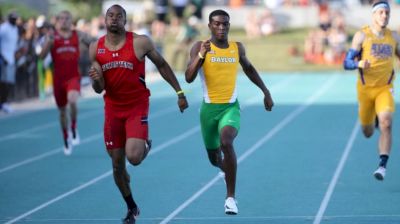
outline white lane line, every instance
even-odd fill
[[[19,167],[28,164],[54,155],[63,151],[63,147],[59,147],[49,151],[33,157],[24,160],[2,168],[0,168],[0,174],[5,172]],[[172,106],[166,109],[153,113],[153,115],[150,115],[150,119],[154,119],[162,116],[168,113],[179,110],[176,106]],[[81,145],[97,140],[103,137],[103,132],[101,132],[90,136],[83,139],[78,147],[81,147]]]
[[[47,123],[43,125],[35,126],[32,128],[27,129],[13,133],[5,135],[0,137],[0,142],[11,139],[19,138],[24,136],[28,134],[29,133],[38,131],[44,129],[59,125],[59,124],[58,120],[57,122],[53,122]],[[78,118],[79,120],[84,119],[88,117],[92,117],[94,115],[99,114],[104,111],[98,110],[95,110],[87,112],[81,114]]]
[[[309,98],[304,105],[299,106],[296,110],[292,112],[287,116],[280,122],[262,138],[256,142],[253,146],[244,151],[246,152],[240,156],[238,160],[238,165],[258,149],[269,140],[277,133],[281,130],[295,118],[300,114],[327,91],[334,83],[338,79],[337,75],[333,76],[327,81],[324,84],[318,91]],[[183,210],[187,207],[195,200],[199,197],[218,181],[222,176],[218,174],[198,191],[194,194],[171,213],[164,219],[159,224],[165,224],[169,222],[173,219]]]
[[[46,202],[36,207],[29,211],[24,213],[13,219],[5,223],[5,224],[9,224],[14,223],[40,210],[64,198],[85,188],[90,186],[107,177],[111,175],[112,175],[112,170],[109,171],[81,185],[65,193],[58,196],[53,199]],[[162,144],[158,147],[156,147],[150,151],[149,155],[154,154],[161,151],[166,148],[176,143],[178,141],[169,141]],[[184,136],[188,137],[188,136],[187,132],[191,132],[191,134],[194,134],[193,128],[188,131],[183,132],[183,133],[177,136],[177,139],[183,140],[185,138],[181,137]],[[129,165],[128,163],[127,166]]]
[[[322,201],[316,216],[315,217],[313,224],[319,224],[321,221],[323,217],[325,211],[327,207],[334,190],[342,171],[349,154],[352,148],[358,132],[360,128],[358,121],[356,121],[352,132],[346,146],[336,169],[329,185],[324,197]]]
[[[4,224],[9,224],[17,222],[26,217],[52,204],[60,200],[89,186],[111,175],[112,174],[112,170],[111,170],[75,188],[51,200],[44,203],[29,211],[24,213],[9,221]],[[150,151],[149,155],[159,152],[173,144],[177,143],[177,141],[173,141],[169,141],[164,143]],[[188,137],[193,134],[200,130],[199,125],[196,126],[184,132],[175,138],[182,140],[185,139],[181,136],[184,136]],[[277,87],[282,88],[289,83],[287,80],[293,80],[293,78],[288,78],[276,85]],[[283,85],[278,85],[282,83],[286,83]],[[190,135],[187,134],[190,133]],[[127,166],[129,165],[128,163]]]
[[[28,133],[41,130],[44,129],[59,125],[59,121],[56,121],[48,123],[42,125],[36,126],[32,128],[10,134],[4,135],[5,136],[0,136],[0,142],[7,140],[12,139],[23,137]],[[78,115],[78,121],[85,118],[90,117],[95,114],[101,113],[102,115],[103,111],[104,110],[92,110],[87,112],[83,112],[83,113]],[[85,98],[80,101],[80,104],[92,99],[93,98]],[[25,111],[27,112],[22,112],[17,115],[33,112],[31,111]],[[6,116],[3,118],[10,118],[10,116]],[[158,80],[152,81],[153,83],[157,81]],[[99,100],[101,96],[99,94]],[[35,112],[37,111],[39,110],[35,110]]]
[[[42,154],[24,160],[2,168],[0,168],[0,174],[2,173],[19,167],[45,158],[57,154],[63,150],[62,146]],[[297,75],[295,76],[291,76],[276,84],[271,87],[271,91],[274,90],[278,90],[282,89],[300,76]],[[150,114],[150,120],[163,116],[163,115],[171,112],[178,111],[175,105],[170,107]],[[102,136],[102,132],[94,135],[88,136],[85,140],[81,141],[81,145],[96,140]],[[198,131],[200,127],[199,125],[187,131],[187,134],[193,134],[192,131]],[[255,97],[243,103],[243,108],[252,103],[253,103]],[[177,141],[176,139],[172,139],[169,141]],[[149,153],[152,154],[155,149],[154,149]],[[164,147],[162,144],[160,147]]]
[[[112,222],[116,223],[121,221],[121,219],[115,218],[67,218],[63,219],[51,218],[47,219],[31,218],[30,217],[29,222],[34,223],[85,223],[108,222]],[[238,216],[234,218],[234,219],[243,223],[247,223],[265,221],[270,221],[277,220],[281,221],[288,220],[292,221],[296,220],[305,222],[304,221],[312,219],[314,216],[301,215],[295,216],[280,216]],[[385,215],[379,214],[374,215],[345,215],[325,216],[332,221],[335,219],[345,219],[346,221],[350,221],[353,219],[365,219],[365,218],[378,220],[381,221],[384,219],[400,218],[400,214],[389,214]],[[173,220],[186,221],[205,221],[208,223],[215,221],[221,222],[226,220],[227,223],[232,220],[232,217],[226,216],[215,216],[211,217],[177,217]],[[143,221],[151,221],[153,222],[160,221],[163,219],[160,217],[141,217],[140,220]],[[0,222],[7,221],[4,219],[0,219]]]
[[[63,147],[59,147],[54,149],[36,156],[29,158],[24,160],[2,168],[0,170],[0,174],[5,172],[19,167],[36,161],[43,159],[47,157],[52,156],[59,153],[63,151]],[[92,135],[88,137],[81,141],[80,145],[82,145],[93,141],[101,138],[104,135],[101,133],[97,133],[99,134]]]

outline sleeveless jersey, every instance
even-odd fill
[[[139,61],[134,52],[133,43],[134,40],[132,32],[126,32],[126,37],[125,44],[119,50],[111,51],[105,47],[105,36],[101,37],[98,42],[96,57],[97,61],[101,66],[105,83],[105,92],[104,99],[106,108],[110,106],[114,108],[126,108],[128,109],[142,101],[148,102],[150,93],[145,84],[145,61]]]
[[[229,42],[229,48],[223,49],[217,47],[211,43],[211,50],[206,54],[202,68],[200,71],[200,77],[202,82],[204,99],[205,103],[232,103],[236,101],[237,95],[236,90],[237,70],[238,72],[239,55],[238,48],[236,42]]]
[[[68,38],[65,38],[55,31],[54,38],[54,42],[53,46],[51,50],[51,55],[53,60],[54,70],[54,83],[64,82],[69,80],[75,77],[79,77],[80,76],[78,68],[79,64],[78,65],[79,57],[79,39],[76,31],[72,31],[72,35]]]
[[[394,75],[393,64],[396,44],[396,40],[392,37],[392,33],[389,29],[385,29],[383,38],[379,38],[374,34],[369,26],[364,26],[361,31],[365,34],[365,39],[362,44],[361,55],[361,60],[369,60],[371,64],[371,67],[367,69],[359,69],[360,76],[359,80],[363,85],[372,86],[381,86],[386,85],[392,83],[394,79]]]

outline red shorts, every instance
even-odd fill
[[[54,82],[53,89],[54,87],[53,91],[56,103],[59,108],[64,107],[67,105],[68,101],[67,96],[69,91],[73,90],[80,91],[80,77],[76,77],[64,82]]]
[[[104,135],[104,139],[107,150],[123,148],[125,147],[126,141],[129,138],[135,138],[147,140],[148,138],[148,117],[149,105],[148,101],[136,105],[130,109],[123,112],[118,112],[109,108],[105,109]]]

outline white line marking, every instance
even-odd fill
[[[11,139],[13,139],[25,136],[26,135],[29,133],[52,127],[60,124],[59,123],[58,121],[56,122],[51,122],[43,125],[37,126],[32,128],[6,135],[0,137],[0,142]],[[81,113],[83,114],[79,116],[78,120],[84,119],[88,117],[92,117],[93,115],[98,114],[103,111],[96,110],[95,110],[84,113]]]
[[[9,224],[14,223],[40,210],[66,197],[91,185],[111,175],[112,175],[112,170],[105,173],[100,176],[95,178],[90,181],[75,188],[49,201],[44,203],[29,211],[20,215],[17,217],[11,220],[4,224]],[[162,144],[158,147],[156,147],[150,151],[149,155],[157,153],[171,145],[176,143],[179,142],[175,140],[171,140]],[[185,136],[188,137],[193,134],[197,132],[199,129],[199,125],[196,126],[186,131],[182,134],[178,136],[177,135],[177,139],[181,140],[185,139],[181,136]],[[293,77],[286,79],[277,85],[279,88],[283,88],[286,84],[288,84],[287,80],[293,80]],[[283,85],[278,85],[282,83],[286,83]],[[160,114],[162,114],[161,111]],[[128,163],[127,166],[129,165]]]
[[[63,147],[58,147],[42,154],[24,160],[2,168],[0,170],[0,174],[7,171],[11,170],[30,163],[43,159],[47,157],[52,156],[63,151]],[[154,119],[163,116],[163,115],[174,111],[178,111],[178,109],[175,105],[174,107],[170,107],[160,111],[155,112],[153,115],[150,115],[150,119]],[[81,141],[80,145],[86,144],[101,138],[102,136],[103,138],[103,132],[102,132],[95,134],[85,138],[85,139]]]
[[[0,174],[2,173],[19,167],[45,158],[51,156],[52,156],[62,151],[63,150],[62,146],[47,152],[13,164],[6,167],[0,169]],[[165,114],[176,111],[178,110],[176,106],[172,106],[170,107],[160,111],[155,112],[149,116],[150,121],[153,119],[163,116]],[[271,92],[272,90],[273,89],[281,89],[283,88],[291,82],[300,76],[289,76],[291,77],[285,79],[277,84],[271,87]],[[81,141],[81,144],[85,144],[90,142],[96,140],[102,136],[102,132],[94,135],[92,135],[86,138],[86,140]],[[199,129],[199,125],[189,130],[188,129],[187,134],[193,134],[190,132],[195,131],[199,131],[193,129]],[[248,102],[253,102],[255,97],[247,101],[243,104],[243,108],[250,104],[249,103],[245,103]],[[173,141],[177,142],[176,139],[172,139],[169,141]],[[154,148],[150,153],[150,154],[154,153]],[[161,144],[160,147],[164,147]]]
[[[245,149],[245,153],[240,156],[238,160],[238,165],[247,158],[247,157],[253,153],[270,139],[306,109],[330,88],[338,78],[338,75],[332,77],[314,94],[308,99],[304,105],[300,106],[294,111],[287,116],[277,125],[271,130],[262,138],[256,142],[253,146],[246,150]],[[199,197],[212,186],[217,182],[219,178],[223,178],[219,173],[215,177],[177,208],[164,219],[159,224],[165,224],[171,221],[177,215]]]
[[[7,171],[11,170],[30,163],[43,159],[47,157],[52,156],[63,151],[63,147],[59,147],[52,150],[42,154],[24,160],[13,164],[6,167],[0,169],[0,174]],[[81,141],[81,145],[88,143],[101,138],[104,135],[101,133],[97,133],[99,134],[92,135],[88,137]]]
[[[9,224],[14,223],[29,215],[34,213],[58,201],[70,195],[87,187],[111,175],[112,174],[112,170],[109,171],[95,178],[90,181],[75,188],[51,200],[45,203],[44,203],[37,207],[13,219],[5,223],[5,224]]]
[[[101,218],[103,219],[95,218],[76,218],[54,219],[50,218],[48,219],[30,218],[28,222],[37,223],[58,223],[62,222],[75,223],[86,223],[88,222],[95,223],[95,221],[100,222],[120,222],[122,219],[112,218]],[[257,221],[286,220],[310,220],[315,216],[309,215],[311,216],[304,215],[294,216],[288,215],[290,216],[238,216],[233,219],[239,220],[245,223],[249,223],[249,221]],[[327,218],[332,219],[358,219],[363,218],[378,219],[381,221],[386,218],[400,218],[400,214],[389,214],[387,215],[378,214],[374,215],[344,215],[326,216]],[[228,223],[232,218],[228,216],[216,216],[212,217],[177,217],[173,220],[188,221],[209,221],[207,222],[216,221],[222,221],[227,220]],[[163,219],[160,217],[141,217],[140,220],[143,221],[151,221],[155,222]],[[0,219],[1,222],[6,221],[5,219]]]
[[[315,217],[313,224],[319,224],[321,221],[323,217],[325,211],[327,207],[334,190],[341,173],[343,169],[345,163],[351,150],[355,140],[358,132],[360,128],[358,121],[356,121],[353,130],[342,155],[338,165],[335,171],[333,178],[332,178],[328,188],[322,201],[320,207],[316,216]]]
[[[112,170],[109,171],[83,184],[65,193],[60,195],[53,199],[44,203],[29,211],[20,215],[17,217],[7,222],[6,224],[9,224],[14,223],[38,211],[60,200],[89,186],[96,183],[101,180],[111,175],[112,175]],[[166,142],[161,145],[159,146],[161,147],[156,147],[148,154],[154,154],[161,151],[171,145],[176,143],[176,141],[169,141],[169,146],[167,142]],[[183,140],[182,136],[184,136],[188,137],[187,132],[187,130],[180,135],[176,138]],[[194,134],[193,130],[191,133]],[[128,163],[127,166],[129,165]]]

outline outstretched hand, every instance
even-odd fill
[[[189,108],[188,107],[188,103],[186,99],[186,97],[182,96],[184,97],[178,97],[178,106],[180,110],[181,113],[183,113],[185,109]]]

